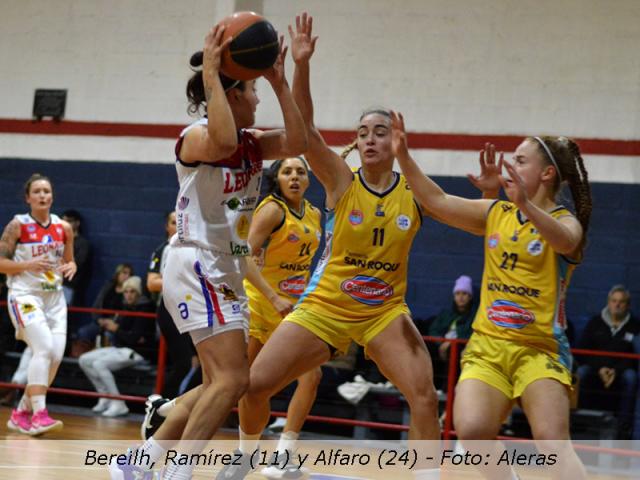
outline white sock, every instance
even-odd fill
[[[32,411],[31,403],[29,397],[25,394],[23,394],[18,404],[17,410],[22,411]]]
[[[239,447],[240,451],[246,454],[251,454],[257,449],[261,434],[255,434],[251,435],[247,434],[239,427]]]
[[[434,469],[421,469],[413,471],[414,479],[417,480],[440,480],[440,468]]]
[[[33,413],[38,412],[46,408],[46,396],[44,395],[32,395],[30,399],[32,407],[33,407]]]
[[[191,480],[192,478],[193,465],[180,465],[170,464],[164,472],[162,476],[163,480]],[[182,454],[178,454],[179,459]]]
[[[278,454],[281,454],[285,452],[285,450],[289,450],[289,452],[295,452],[296,448],[297,441],[299,437],[299,433],[292,431],[288,431],[282,433],[279,440],[277,448]]]
[[[158,414],[163,417],[167,417],[170,411],[175,407],[176,403],[176,399],[173,399],[168,402],[167,402],[160,406],[157,410]]]
[[[156,462],[159,459],[165,454],[167,450],[161,446],[159,442],[158,442],[151,436],[137,449],[150,456],[150,463]]]

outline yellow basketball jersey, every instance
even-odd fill
[[[404,304],[406,288],[408,257],[412,242],[422,220],[420,212],[404,177],[397,173],[391,186],[384,193],[377,193],[367,186],[360,170],[354,172],[354,179],[333,210],[327,213],[325,228],[325,249],[308,286],[298,304],[322,315],[344,321],[358,321],[381,315],[391,307]]]
[[[277,293],[285,297],[289,297],[295,301],[301,296],[307,284],[313,257],[319,245],[321,235],[320,212],[312,206],[310,202],[304,200],[302,212],[299,214],[291,210],[283,199],[272,194],[264,198],[256,209],[255,214],[268,203],[273,202],[277,203],[285,213],[283,221],[271,235],[263,249],[263,265],[260,270],[264,278]],[[251,284],[245,280],[245,289],[250,302],[271,303]]]
[[[571,363],[568,341],[565,334],[566,320],[564,309],[566,291],[576,263],[553,251],[531,222],[526,219],[513,203],[497,200],[489,210],[487,217],[485,244],[485,256],[480,305],[473,326],[474,330],[489,335],[537,347],[557,357],[568,369]],[[549,214],[556,218],[572,214],[565,208],[560,205]]]

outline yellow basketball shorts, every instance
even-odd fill
[[[402,314],[410,315],[410,311],[406,303],[392,307],[383,314],[366,320],[358,321],[337,318],[322,314],[300,305],[283,320],[295,323],[310,331],[337,350],[341,354],[346,353],[352,340],[365,347],[365,354],[368,343],[381,332],[394,320]]]
[[[260,343],[264,345],[273,332],[282,321],[281,317],[269,301],[255,301],[250,298],[249,303],[250,318],[249,327],[249,336],[257,339]],[[294,303],[296,299],[289,299]]]
[[[554,379],[567,386],[571,391],[571,372],[550,354],[536,348],[483,334],[474,332],[466,347],[461,362],[462,371],[459,380],[461,382],[467,379],[477,379],[500,390],[508,398],[513,400],[520,397],[528,385],[537,380],[548,378]]]

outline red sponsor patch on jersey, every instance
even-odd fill
[[[495,300],[491,306],[487,308],[487,315],[489,320],[498,326],[506,328],[521,329],[535,321],[535,317],[534,313],[520,306],[517,303],[505,300]]]
[[[293,297],[298,298],[302,295],[306,286],[305,276],[293,276],[279,282],[278,286],[281,291]]]
[[[63,227],[58,224],[50,224],[46,229],[35,223],[31,224],[21,224],[19,243],[42,243],[47,244],[59,242],[65,243],[65,235]]]
[[[379,305],[389,298],[393,295],[393,287],[379,278],[361,275],[359,275],[353,278],[343,281],[340,288],[346,294],[358,302],[368,305]]]

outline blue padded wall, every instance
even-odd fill
[[[177,185],[174,166],[170,165],[96,162],[42,161],[19,159],[0,159],[0,190],[3,200],[0,206],[0,224],[5,225],[13,214],[28,210],[22,199],[22,184],[35,171],[50,177],[54,183],[55,193],[54,211],[58,213],[73,207],[84,216],[83,232],[93,245],[93,273],[86,298],[92,303],[99,288],[112,273],[115,265],[121,262],[131,262],[136,273],[144,276],[151,252],[163,239],[163,214],[174,207]],[[576,271],[569,293],[567,308],[569,318],[577,322],[578,331],[587,317],[598,312],[604,306],[609,288],[616,283],[625,283],[637,299],[640,292],[640,238],[637,231],[640,220],[640,185],[601,184],[592,184],[594,206],[589,243],[584,262]],[[414,243],[410,265],[407,300],[415,317],[426,318],[450,303],[453,281],[461,274],[471,275],[476,285],[480,282],[482,267],[482,239],[448,227],[426,218],[424,224]],[[436,181],[449,193],[470,197],[478,197],[478,193],[464,178],[436,177]],[[321,206],[325,197],[317,181],[313,181],[308,196],[315,205]]]

